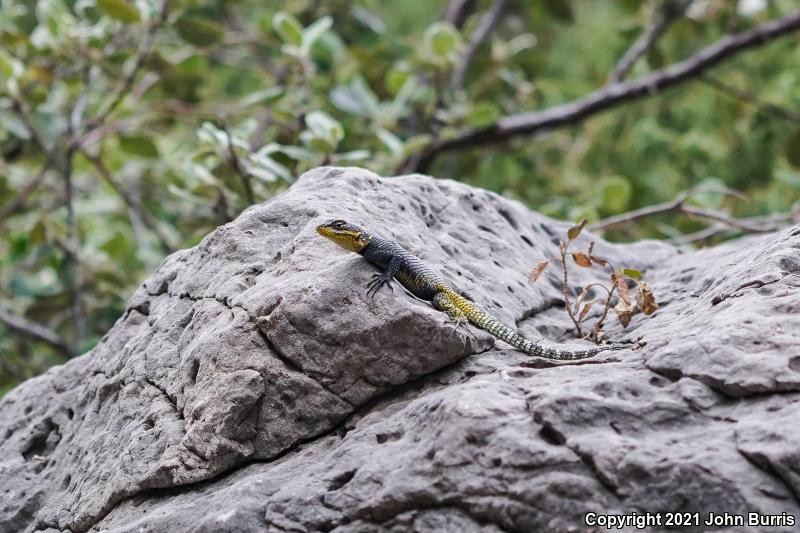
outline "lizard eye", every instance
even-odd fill
[[[339,229],[343,228],[345,224],[345,222],[341,220],[336,220],[338,221],[334,221],[332,224],[333,227]]]

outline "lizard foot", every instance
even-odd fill
[[[391,283],[391,277],[387,277],[382,273],[373,274],[373,278],[367,285],[367,295],[373,298],[380,288],[384,286],[388,286],[393,292],[393,287]]]
[[[463,347],[466,348],[467,340],[469,337],[475,338],[474,334],[468,326],[469,321],[466,316],[460,316],[456,317],[451,317],[451,319],[453,326],[451,333],[455,335],[462,340]],[[463,327],[465,334],[461,335],[461,331]]]

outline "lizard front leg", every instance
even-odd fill
[[[401,264],[401,258],[394,256],[387,266],[386,270],[382,273],[377,273],[373,274],[372,279],[367,285],[367,296],[374,297],[378,290],[385,285],[389,287],[393,293],[393,288],[391,282],[392,278],[397,274]]]

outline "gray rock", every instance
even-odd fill
[[[648,346],[638,351],[609,352],[578,364],[557,365],[525,356],[478,330],[455,331],[446,316],[398,289],[367,299],[364,288],[375,268],[315,234],[315,225],[331,218],[347,218],[392,238],[429,263],[490,312],[528,337],[576,345],[561,303],[559,275],[553,268],[531,287],[525,278],[540,258],[552,258],[567,225],[529,211],[516,202],[451,181],[417,176],[382,178],[358,169],[321,168],[305,174],[286,194],[248,210],[191,249],[171,255],[131,298],[126,312],[94,350],[17,387],[0,402],[0,531],[410,531],[585,531],[585,513],[672,512],[791,513],[800,524],[800,227],[687,253],[652,240],[623,246],[582,234],[577,246],[596,240],[595,252],[618,264],[643,270],[662,306],[652,317],[636,316],[626,331],[610,320],[605,330],[612,340],[644,337]],[[598,269],[579,269],[574,280],[576,287],[608,276]],[[795,528],[780,526],[754,530],[789,531]]]

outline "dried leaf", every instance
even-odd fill
[[[575,263],[582,267],[591,267],[592,264],[589,256],[581,252],[572,252],[572,256]]]
[[[592,285],[591,284],[584,287],[584,288],[578,296],[575,302],[574,308],[575,312],[577,312],[583,300],[591,289]]]
[[[588,221],[587,219],[583,219],[577,224],[569,228],[567,232],[567,236],[570,241],[574,240],[579,236],[586,225],[587,225]]]
[[[631,278],[639,278],[642,276],[642,272],[636,269],[628,268],[624,268],[623,270],[623,274]]]
[[[601,266],[606,266],[608,263],[608,261],[600,257],[592,255],[589,256],[593,263],[594,263]]]
[[[578,321],[578,322],[582,322],[592,307],[594,305],[595,301],[591,301],[587,303],[586,303],[583,308],[579,316]]]
[[[640,310],[646,315],[650,315],[658,309],[658,305],[656,301],[653,293],[648,283],[646,282],[640,282],[637,286],[637,300]]]
[[[630,322],[632,318],[633,312],[632,308],[630,304],[623,304],[621,301],[614,309],[619,321],[624,326],[622,327],[627,327]]]
[[[617,315],[618,319],[623,326],[623,327],[627,327],[630,322],[632,318],[632,311],[617,311]]]
[[[628,290],[627,284],[624,277],[620,275],[612,275],[612,279],[616,282],[617,289],[621,299],[627,306],[631,307],[631,301],[630,296]]]
[[[547,267],[549,264],[549,260],[543,260],[536,265],[531,272],[528,277],[528,282],[532,284],[536,282],[537,280]]]

